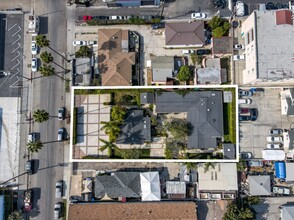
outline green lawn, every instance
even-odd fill
[[[224,136],[225,142],[237,143],[236,142],[236,110],[235,93],[235,89],[226,89],[226,91],[230,91],[232,92],[232,96],[233,102],[231,103],[224,103],[224,112],[223,110],[224,116]]]

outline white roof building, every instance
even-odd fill
[[[161,199],[161,194],[159,177],[159,173],[157,172],[147,172],[145,173],[140,173],[140,180],[141,188],[142,196],[141,194],[142,201],[160,201]]]

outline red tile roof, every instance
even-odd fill
[[[69,207],[69,212],[68,219],[71,220],[123,220],[162,220],[170,220],[174,219],[181,220],[197,220],[196,205],[194,202],[139,202],[135,203],[109,203],[75,204],[71,204]]]
[[[291,11],[287,9],[282,9],[284,10],[277,10],[276,13],[276,25],[281,25],[286,24],[293,25],[292,15],[292,11]]]

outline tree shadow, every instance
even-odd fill
[[[116,39],[118,39],[118,37],[114,36],[108,41],[103,43],[100,48],[100,50],[111,50],[117,47],[117,45],[118,45],[116,41],[113,41]],[[113,40],[111,40],[111,39],[115,39]]]
[[[99,63],[103,63],[105,61],[106,57],[106,55],[104,54],[100,54],[99,53],[98,58]]]
[[[99,73],[102,75],[103,74],[106,72],[107,72],[108,68],[109,67],[105,64],[102,63],[98,64]]]
[[[255,211],[256,217],[255,219],[262,220],[267,220],[267,219],[265,214],[269,212],[269,203],[267,203],[265,199],[261,199],[261,201],[256,205],[252,205],[253,210]]]

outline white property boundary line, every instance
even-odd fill
[[[69,161],[72,162],[130,162],[155,162],[159,163],[168,162],[179,162],[177,163],[186,162],[199,162],[203,163],[208,162],[239,162],[239,129],[238,106],[238,85],[202,85],[200,86],[188,85],[186,86],[119,86],[115,87],[111,86],[73,86],[71,90],[71,109],[72,115],[71,113],[70,134],[70,150]],[[218,160],[216,159],[206,160],[180,159],[72,159],[73,153],[73,125],[74,117],[73,119],[74,99],[74,94],[75,90],[89,90],[93,89],[97,90],[110,89],[169,89],[167,88],[186,89],[192,88],[197,89],[214,89],[235,88],[236,116],[236,159],[232,160],[226,160],[222,159]]]

